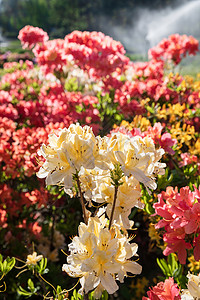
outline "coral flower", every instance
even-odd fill
[[[175,284],[173,278],[168,278],[170,279],[166,279],[164,282],[160,282],[149,291],[147,293],[148,297],[143,297],[142,300],[177,300],[181,299],[181,296],[179,295],[180,291],[177,284]]]
[[[27,48],[32,48],[35,44],[40,42],[42,43],[48,40],[49,38],[46,32],[44,31],[40,28],[27,25],[19,31],[19,33],[18,37],[21,42],[24,49]]]

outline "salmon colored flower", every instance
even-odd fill
[[[148,297],[143,297],[142,300],[181,300],[180,291],[177,284],[174,283],[174,279],[170,277],[170,278],[165,280],[164,282],[160,282],[155,286],[147,292]]]

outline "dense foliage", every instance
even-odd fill
[[[175,299],[194,299],[200,295],[199,285],[200,237],[200,192],[199,188],[200,174],[200,112],[200,80],[188,76],[183,77],[171,71],[187,55],[195,55],[198,51],[198,42],[192,36],[174,34],[149,51],[149,61],[133,63],[125,55],[124,47],[118,42],[100,32],[74,31],[61,39],[49,40],[47,33],[38,27],[26,26],[18,33],[23,48],[33,50],[34,60],[4,63],[4,73],[0,82],[0,196],[0,247],[1,251],[0,264],[1,292],[9,299],[21,299],[25,296],[34,299],[49,297],[53,299],[108,299],[108,294],[117,299]],[[79,293],[69,289],[79,283]],[[137,251],[140,258],[138,263],[131,258],[137,256]],[[130,274],[141,274],[131,279]],[[72,277],[81,277],[78,281]]]
[[[119,0],[98,0],[94,1],[90,0],[85,1],[81,0],[72,1],[68,0],[2,0],[0,6],[1,6],[0,17],[0,27],[2,27],[4,34],[8,36],[16,37],[20,29],[27,24],[42,27],[54,37],[63,37],[65,34],[77,29],[80,30],[94,30],[94,28],[101,30],[99,22],[99,17],[106,16],[115,23],[118,19],[120,15],[123,20],[123,26],[131,23],[133,19],[133,15],[136,10],[136,8],[144,6],[155,9],[158,9],[170,4],[173,6],[174,1],[170,0],[157,0],[153,1],[145,0],[140,1],[126,0],[123,1]]]

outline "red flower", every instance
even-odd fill
[[[24,48],[32,48],[37,43],[43,43],[49,39],[49,38],[46,32],[45,32],[40,28],[27,25],[19,31],[18,39],[20,40],[23,47]]]

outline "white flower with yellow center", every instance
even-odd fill
[[[90,139],[86,140],[81,137],[80,135],[76,134],[71,134],[68,140],[68,141],[62,143],[62,146],[60,150],[57,150],[63,153],[67,159],[72,168],[76,169],[75,170],[79,171],[82,166],[87,169],[93,169],[95,166],[95,162],[93,154],[93,150],[94,144],[92,140]]]
[[[142,209],[145,207],[139,200],[141,193],[139,182],[132,176],[129,177],[123,177],[122,183],[118,189],[117,200],[116,202],[114,215],[113,219],[117,222],[122,222],[125,228],[131,228],[130,220],[128,218],[131,212],[131,209],[135,206]],[[110,218],[114,197],[115,189],[111,182],[110,176],[107,176],[96,182],[97,183],[96,189],[93,190],[92,198],[95,202],[107,204],[106,211],[109,218]]]
[[[200,273],[197,275],[195,275],[188,273],[187,278],[188,276],[188,284],[187,286],[190,293],[194,298],[194,299],[198,298],[196,299],[200,298]]]
[[[49,185],[55,185],[62,184],[64,183],[70,187],[72,186],[72,173],[76,171],[74,170],[76,169],[72,168],[63,152],[61,151],[60,150],[63,143],[65,141],[68,139],[69,134],[68,130],[65,128],[62,130],[60,130],[59,135],[51,134],[49,136],[49,145],[47,145],[43,144],[38,152],[39,155],[44,157],[46,160],[44,164],[42,166],[37,174],[38,178],[45,178],[46,176],[46,184]]]
[[[108,221],[103,217],[100,219],[96,218],[89,218],[88,225],[81,223],[79,227],[79,236],[73,238],[72,242],[69,246],[70,255],[67,258],[68,264],[63,265],[63,271],[66,271],[70,276],[77,277],[81,277],[80,282],[82,286],[82,291],[86,293],[95,289],[95,293],[99,298],[104,289],[110,294],[112,294],[119,288],[116,282],[116,278],[123,282],[124,276],[127,276],[127,272],[135,274],[141,273],[141,266],[137,263],[129,259],[134,255],[137,255],[137,244],[130,244],[126,235],[121,234],[120,229],[113,225],[110,231],[107,227]]]
[[[153,173],[157,173],[162,174],[161,168],[165,167],[165,164],[158,163],[158,159],[160,159],[162,155],[164,150],[158,149],[160,150],[155,150],[155,147],[151,138],[147,137],[143,139],[138,136],[130,138],[127,135],[127,140],[125,141],[124,146],[121,150],[113,150],[114,155],[115,159],[114,162],[120,163],[123,172],[125,176],[129,177],[131,175],[137,180],[142,183],[148,188],[152,189],[156,189],[157,186],[154,180]]]
[[[65,128],[61,130],[58,136],[54,134],[49,135],[49,145],[43,145],[38,153],[44,157],[46,161],[40,169],[37,175],[40,178],[46,178],[46,185],[56,185],[63,184],[66,190],[73,186],[72,179],[72,175],[80,171],[81,168],[90,169],[94,169],[97,164],[105,169],[107,166],[103,161],[103,157],[105,150],[99,148],[101,140],[100,138],[97,139],[94,135],[91,128],[89,126],[81,127],[78,123],[70,125],[68,129]]]
[[[183,289],[182,291],[181,289],[181,300],[194,300],[195,299],[190,293],[187,289]]]
[[[34,253],[27,256],[26,264],[29,265],[36,265],[38,261],[39,262],[43,257],[43,255],[37,255],[37,254],[36,252],[32,252]]]

